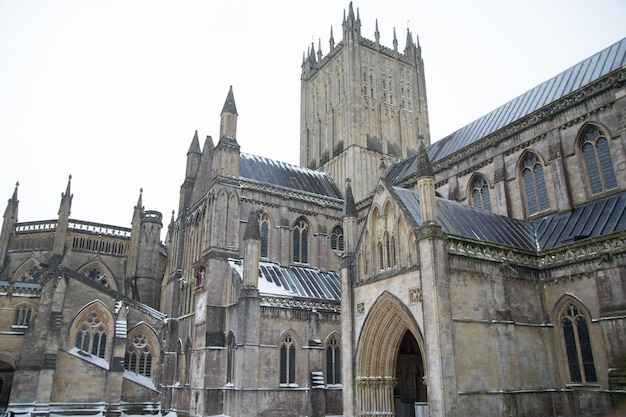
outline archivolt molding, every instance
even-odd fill
[[[385,291],[378,299],[371,308],[365,321],[358,345],[356,363],[356,378],[381,377],[393,377],[395,370],[397,350],[406,331],[410,331],[418,342],[421,352],[425,351],[421,334],[415,322],[401,302]]]

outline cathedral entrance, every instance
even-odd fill
[[[9,402],[9,400],[13,378],[14,372],[14,368],[12,365],[1,359],[0,360],[0,415],[4,415]]]
[[[416,339],[407,329],[404,335],[398,351],[396,366],[396,378],[397,382],[394,391],[394,401],[396,417],[420,417],[425,411],[427,416],[427,392],[424,377],[425,376],[422,355]]]
[[[356,392],[356,412],[358,416],[420,417],[428,414],[426,399],[426,387],[424,383],[425,365],[422,354],[423,350],[423,339],[411,312],[394,296],[385,291],[370,309],[359,339],[356,356],[355,388]]]

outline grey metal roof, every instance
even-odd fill
[[[557,213],[532,221],[519,220],[496,214],[442,198],[437,198],[438,221],[445,233],[453,235],[535,251],[546,250],[582,239],[591,238],[626,230],[626,191],[582,204],[567,212]],[[417,192],[398,187],[392,187],[417,223],[421,226],[421,216]]]
[[[532,223],[507,217],[442,198],[436,198],[438,213],[437,221],[441,226],[444,232],[448,234],[535,251],[536,247]],[[393,187],[396,192],[419,226],[422,222],[417,192],[399,187]]]
[[[543,250],[570,243],[577,240],[595,237],[619,231],[626,230],[626,191],[611,196],[585,203],[567,212],[554,214],[532,221],[535,229],[539,248]]]
[[[324,172],[312,170],[294,165],[250,154],[240,153],[239,176],[260,182],[329,197],[341,199],[341,195],[330,176]]]
[[[321,300],[333,302],[340,302],[341,287],[339,274],[331,271],[323,272],[314,268],[310,268],[302,266],[282,266],[276,263],[262,261],[259,265],[259,281],[258,286],[260,294],[271,295],[282,297],[293,297],[316,300]],[[240,260],[231,260],[230,263],[232,268],[241,279],[242,273],[242,266]]]
[[[586,59],[510,101],[449,135],[431,144],[428,150],[429,159],[433,163],[450,155],[494,132],[582,88],[586,85],[626,65],[626,37],[612,45]],[[395,184],[416,172],[416,157],[412,156],[391,166],[388,172],[388,179]]]

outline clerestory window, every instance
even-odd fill
[[[294,225],[292,231],[292,235],[293,257],[293,261],[299,263],[308,263],[308,244],[309,228],[307,222],[303,219],[298,219]]]
[[[592,195],[599,194],[617,187],[617,183],[614,169],[607,138],[596,126],[589,125],[583,133],[581,143],[581,149],[586,170],[587,181]]]
[[[474,207],[485,209],[483,210],[491,211],[491,202],[490,198],[489,187],[485,178],[481,176],[477,176],[474,180],[470,189],[471,191],[471,200]]]
[[[542,165],[535,154],[529,152],[524,159],[522,166],[522,176],[523,188],[528,215],[533,215],[549,209],[549,203],[548,198]]]

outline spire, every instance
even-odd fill
[[[53,255],[63,256],[65,252],[65,247],[67,231],[69,224],[69,217],[71,210],[71,204],[73,196],[71,193],[71,182],[72,176],[70,175],[67,183],[66,190],[62,195],[58,216],[53,246]]]
[[[317,58],[318,62],[321,62],[323,56],[321,46],[321,39],[318,39],[318,45]]]
[[[58,215],[65,214],[69,216],[70,213],[71,203],[73,196],[71,193],[71,183],[72,175],[69,175],[65,193],[62,193],[62,197],[59,211]]]
[[[8,249],[9,238],[13,231],[15,223],[17,223],[18,217],[18,204],[17,193],[19,185],[19,182],[17,182],[12,196],[9,200],[5,212],[1,230],[0,231],[0,270],[2,269],[6,260],[6,256]]]
[[[231,85],[228,92],[221,114],[220,133],[220,139],[225,138],[236,140],[236,136],[237,118],[238,115],[235,103],[232,85]]]
[[[248,221],[244,233],[244,241],[249,240],[256,240],[260,241],[260,231],[257,212],[254,208],[251,208],[248,218]]]
[[[346,196],[344,201],[343,210],[343,217],[357,217],[357,211],[355,203],[351,186],[351,180],[349,177],[346,181]]]
[[[422,220],[422,224],[432,224],[437,222],[437,210],[436,195],[433,168],[430,162],[422,136],[420,136],[420,142],[417,157],[417,184],[420,207],[420,212]]]
[[[333,29],[331,25],[330,33],[330,37],[329,42],[330,50],[332,50],[335,46],[335,42],[333,34]]]
[[[194,137],[193,137],[189,148],[187,154],[188,155],[191,153],[197,153],[197,154],[201,153],[199,143],[198,135],[198,131],[196,129],[195,132]]]
[[[222,110],[222,114],[226,112],[231,113],[235,115],[238,115],[235,103],[232,85],[231,85],[228,92],[227,97]]]
[[[376,19],[375,24],[375,40],[377,44],[380,44],[380,35],[378,25],[378,19]]]
[[[141,215],[143,211],[143,205],[142,198],[143,188],[141,188],[139,194],[138,200],[137,203],[134,208],[133,217],[132,222],[134,226],[135,223],[139,224],[141,220]]]
[[[393,44],[394,50],[397,54],[398,50],[398,42],[396,34],[396,30],[394,26],[393,33]]]
[[[417,167],[416,174],[417,178],[430,177],[434,177],[433,169],[423,140],[423,136],[419,136],[419,146],[417,154]]]
[[[18,192],[19,182],[16,182],[14,191],[12,197],[8,201],[7,208],[6,206],[4,217],[6,219],[9,217],[13,219],[17,222],[18,200]]]

